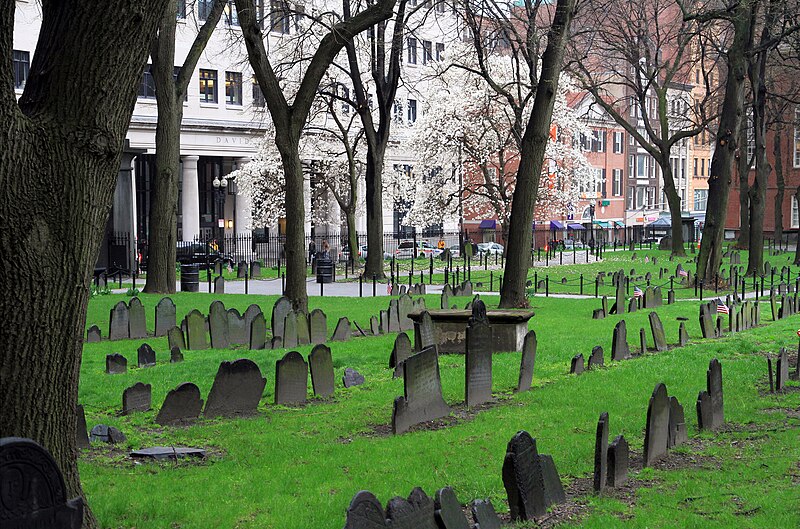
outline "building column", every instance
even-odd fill
[[[252,205],[251,198],[248,194],[241,191],[241,187],[237,186],[237,191],[235,205],[235,210],[234,214],[236,235],[250,235],[252,228],[252,221],[251,217],[252,211]],[[251,160],[246,157],[236,159],[237,167],[239,169]]]
[[[199,156],[191,155],[181,157],[182,165],[182,237],[183,241],[191,242],[200,235],[199,195],[198,170],[198,164]]]

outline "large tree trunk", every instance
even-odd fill
[[[278,140],[276,144],[280,153],[285,175],[285,211],[295,213],[286,215],[286,240],[285,244],[286,276],[285,295],[291,300],[294,309],[307,313],[308,309],[307,287],[306,282],[305,237],[305,226],[304,179],[299,151],[299,138],[288,138],[289,131],[283,131],[278,127]]]
[[[124,138],[135,101],[137,83],[147,56],[147,48],[167,0],[109,0],[99,10],[95,2],[76,0],[69,2],[45,2],[39,39],[24,93],[17,105],[10,67],[0,69],[0,216],[3,226],[0,242],[0,280],[4,294],[0,299],[0,342],[7,348],[0,357],[0,427],[1,435],[33,438],[52,454],[64,476],[68,496],[83,496],[77,468],[76,413],[79,374],[91,274],[112,201]],[[11,57],[15,1],[0,0],[0,56]],[[94,527],[97,523],[87,508],[84,527]],[[64,89],[75,86],[77,72],[81,72],[80,91]]]
[[[668,151],[666,156],[661,159],[667,163],[661,163],[660,166],[664,183],[664,190],[668,204],[671,222],[671,255],[676,256],[686,256],[683,241],[681,199],[675,187],[672,169],[669,163]]]
[[[355,263],[358,263],[359,249],[356,227],[356,223],[355,208],[353,207],[345,210],[345,216],[348,233],[348,243],[350,259],[350,264],[354,269]],[[369,255],[369,248],[368,250],[368,257]]]
[[[780,241],[783,237],[783,203],[785,195],[785,180],[783,172],[782,155],[782,147],[781,147],[783,127],[779,124],[774,131],[773,156],[774,154],[774,166],[776,178],[776,185],[777,189],[774,204],[774,219],[775,227],[774,236],[776,240]]]
[[[793,264],[796,265],[800,265],[800,234],[798,234],[796,241],[796,247],[795,256]],[[794,198],[800,205],[800,185],[795,190]]]
[[[387,141],[383,140],[379,140],[373,148],[372,142],[368,142],[367,160],[365,176],[365,193],[366,215],[367,241],[368,250],[364,274],[368,278],[376,277],[381,280],[384,276],[383,241],[384,236],[383,225],[383,193],[382,172]]]
[[[741,148],[736,163],[736,167],[738,178],[740,220],[739,231],[739,236],[736,247],[743,250],[749,249],[750,233],[750,215],[749,192],[749,176],[751,161],[747,155],[747,148]],[[742,127],[739,137],[739,145],[743,147],[747,145],[747,127]]]
[[[527,305],[526,292],[526,280],[531,257],[532,223],[544,156],[549,134],[557,88],[562,66],[562,61],[568,33],[575,7],[575,0],[558,0],[552,24],[548,34],[547,46],[541,60],[542,66],[531,113],[522,140],[516,188],[513,195],[503,287],[501,291],[500,308],[522,307]]]

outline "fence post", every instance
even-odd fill
[[[490,292],[493,291],[493,271],[490,271]]]
[[[373,274],[372,279],[372,293],[373,297],[376,297],[376,276],[377,275]]]
[[[245,294],[249,294],[249,277],[248,279],[249,273],[249,268],[246,272],[244,279],[245,279]]]
[[[363,274],[359,274],[359,297],[363,297]]]
[[[280,275],[281,279],[281,289],[282,295],[285,294],[285,278],[284,274],[282,274]]]
[[[549,297],[549,274],[547,274],[546,277],[545,281],[546,285],[546,297]]]
[[[580,295],[583,295],[584,285],[584,278],[583,274],[580,274]]]
[[[408,286],[411,287],[413,282],[413,271],[409,271],[408,282]]]
[[[324,297],[324,281],[320,281],[319,285],[320,287],[320,297]]]
[[[434,272],[434,262],[433,255],[431,255],[429,266],[429,284],[432,284],[432,280]]]
[[[535,295],[538,291],[538,273],[536,270],[534,273],[534,293]]]
[[[700,301],[703,301],[703,286],[704,282],[705,281],[701,280],[699,282],[699,287]]]

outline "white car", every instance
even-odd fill
[[[497,243],[487,242],[489,243],[478,243],[478,251],[479,255],[485,254],[496,255],[502,255],[504,252],[504,247]]]
[[[416,253],[418,258],[421,255],[428,257],[432,256],[436,257],[443,252],[442,250],[434,246],[427,241],[417,241],[416,246]],[[395,251],[395,258],[412,258],[414,255],[414,240],[405,240],[400,242],[397,249]]]

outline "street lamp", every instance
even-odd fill
[[[214,193],[217,215],[217,250],[222,253],[224,234],[224,209],[226,196],[225,194],[228,183],[227,178],[223,178],[215,177],[212,183],[214,188]]]
[[[595,205],[591,203],[589,207],[590,219],[591,230],[590,243],[590,247],[594,250],[595,243],[594,230],[594,225]]]

